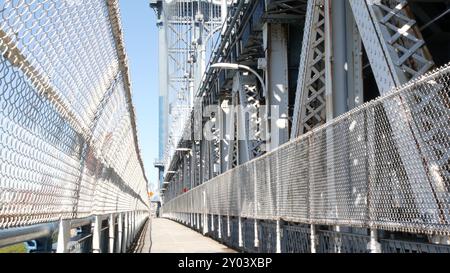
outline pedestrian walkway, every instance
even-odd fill
[[[153,218],[148,226],[151,230],[151,239],[148,235],[146,237],[151,240],[150,252],[153,253],[234,253],[237,252],[205,236],[171,220],[159,218]],[[144,245],[143,250],[149,249],[147,247],[150,242],[145,242]]]

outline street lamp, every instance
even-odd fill
[[[192,150],[189,148],[177,148],[176,151],[181,152],[189,152]]]
[[[238,64],[232,63],[216,63],[211,65],[211,68],[217,68],[234,70],[238,70],[240,69],[245,70],[250,72],[256,76],[260,82],[263,89],[263,93],[265,97],[267,94],[267,90],[263,79],[262,78],[256,71],[249,67],[245,65]]]

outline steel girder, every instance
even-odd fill
[[[297,84],[297,88],[291,133],[291,138],[295,138],[326,122],[326,100],[325,96],[326,88],[326,68],[325,53],[327,40],[326,39],[326,25],[325,0],[309,0],[305,22],[305,28],[302,48],[300,60],[299,76]]]

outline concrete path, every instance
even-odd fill
[[[150,252],[153,253],[233,253],[237,252],[229,248],[182,225],[170,220],[159,218],[153,218],[150,225],[148,225],[151,230],[151,245]],[[150,242],[145,242],[144,245],[143,250],[149,249],[147,247]]]

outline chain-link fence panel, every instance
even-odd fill
[[[131,90],[126,54],[124,48],[118,4],[116,0],[79,0],[75,1],[39,0],[21,1],[5,0],[0,2],[0,218],[0,228],[7,228],[65,219],[80,218],[92,215],[148,209],[147,184],[138,145],[135,116],[131,98]]]

